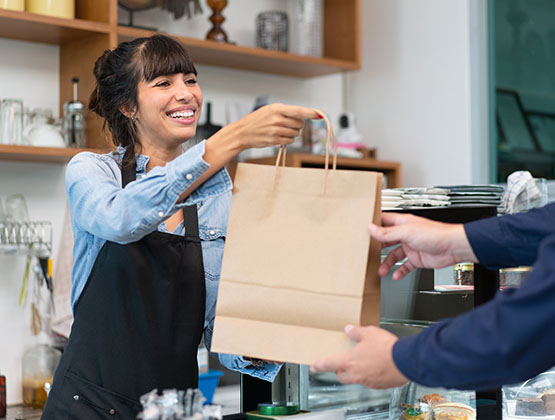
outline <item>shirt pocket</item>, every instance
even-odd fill
[[[209,227],[199,226],[199,234],[201,241],[203,253],[204,268],[206,279],[212,281],[218,281],[220,277],[225,241],[225,230],[218,227]]]

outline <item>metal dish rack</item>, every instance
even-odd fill
[[[28,222],[0,222],[0,254],[11,255],[24,255],[35,256],[41,258],[47,258],[51,256],[52,246],[52,227],[51,222],[45,221],[30,221]]]

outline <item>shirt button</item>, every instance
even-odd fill
[[[112,415],[116,414],[115,413],[115,408],[114,410],[113,408],[109,410],[109,414]]]
[[[213,236],[217,233],[213,230],[210,230],[209,233],[212,237]]]
[[[191,180],[193,179],[193,175],[189,173],[187,175],[186,173],[186,178],[187,180]]]
[[[146,174],[141,174],[140,177],[142,179],[146,177]]]
[[[164,212],[160,211],[158,214],[159,217],[164,217]]]
[[[79,399],[79,395],[74,395],[73,398],[74,400],[78,401]]]

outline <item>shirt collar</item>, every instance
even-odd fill
[[[148,164],[150,157],[148,156],[143,155],[139,154],[136,154],[136,172],[139,173],[145,173],[146,171],[146,165]],[[123,156],[126,150],[126,148],[119,146],[117,150],[117,152],[119,156],[120,161],[120,163],[123,158]]]

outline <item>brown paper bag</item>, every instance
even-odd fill
[[[380,284],[377,272],[380,255],[380,244],[369,236],[368,227],[371,222],[380,223],[382,173],[364,171],[335,170],[335,154],[333,170],[329,170],[326,155],[326,169],[284,167],[241,163],[237,166],[219,289],[211,351],[300,364],[310,364],[319,359],[348,350],[353,344],[344,333],[344,325],[379,325]],[[328,121],[328,144],[331,129]]]

